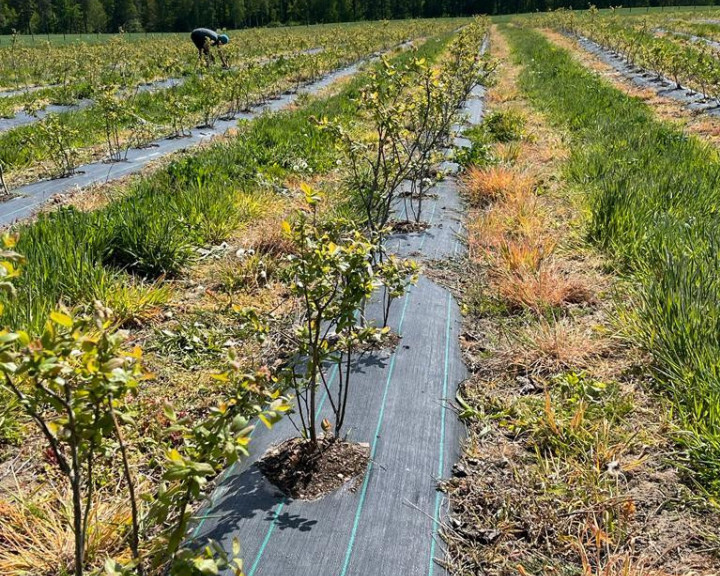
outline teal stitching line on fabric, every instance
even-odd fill
[[[253,564],[247,576],[254,576],[260,562],[274,530],[281,512],[287,502],[287,498],[284,498],[277,508],[273,516],[273,518]]]
[[[273,516],[273,518],[265,537],[257,554],[254,562],[247,576],[254,576],[272,535],[277,524],[277,521],[284,507],[288,502],[287,498],[285,498],[278,506]],[[326,389],[316,411],[316,415],[318,418],[328,396]],[[333,383],[338,371],[337,364],[335,364],[328,385],[329,388]]]
[[[353,546],[366,496],[369,480],[378,443],[378,439],[384,416],[384,412],[389,389],[394,369],[397,354],[395,352],[392,356],[382,400],[381,407],[376,428],[368,466],[363,483],[361,491],[360,498],[353,525],[351,535],[341,573],[341,576],[345,576],[348,568]],[[410,299],[410,294],[408,294],[404,304],[400,321],[398,327],[398,332],[400,332],[404,321],[408,303]]]
[[[397,353],[393,353],[388,371],[388,375],[382,401],[381,408],[371,451],[370,459],[361,490],[360,500],[358,504],[349,542],[340,576],[345,576],[348,569],[354,543],[359,525],[360,519],[366,496],[370,475],[373,465],[373,461],[377,447],[378,438],[382,424],[387,397],[395,364]],[[401,332],[412,290],[410,290],[406,296],[400,320],[398,326],[398,333],[402,333]],[[437,202],[435,202],[428,222],[431,224],[434,218]],[[421,251],[427,237],[427,233],[424,233],[419,249]]]
[[[433,536],[431,545],[428,576],[433,576],[434,570],[434,560],[437,538],[439,534],[438,530],[440,507],[442,497],[440,492],[436,492],[435,509],[433,527]],[[443,399],[447,399],[448,369],[449,356],[450,334],[450,317],[452,298],[451,293],[448,292],[447,322],[446,325],[446,340],[445,359],[443,389]],[[445,417],[445,407],[443,407],[441,417],[440,451],[438,473],[438,478],[443,477],[444,459]],[[457,255],[459,242],[456,238],[454,245],[453,252],[453,258]]]
[[[268,545],[272,534],[276,525],[276,521],[287,502],[286,498],[280,504],[275,512],[271,525],[269,527],[260,549],[250,570],[247,576],[254,576],[264,552]],[[381,410],[376,438],[381,424],[387,392],[395,361],[395,354],[392,359]],[[374,442],[371,460],[366,473],[361,499],[363,499],[367,488],[367,481],[372,466],[372,462],[377,442]],[[400,332],[404,319],[410,294],[408,294],[405,301],[399,325],[398,326],[398,332]],[[354,539],[361,510],[356,513],[356,524],[353,528],[353,534],[350,538]],[[434,202],[429,222],[432,223],[435,213],[437,202]],[[326,399],[327,393],[325,393],[318,410],[318,414]],[[420,248],[422,248],[428,235],[424,233]],[[351,553],[351,545],[346,559],[346,564],[349,564],[349,557]],[[348,566],[344,566],[343,573],[344,574]],[[334,373],[330,381],[334,380],[335,375]]]
[[[442,393],[443,402],[447,397],[449,363],[451,314],[452,297],[448,291],[447,301],[445,343],[444,371]],[[433,576],[434,568],[434,560],[436,544],[436,539],[438,535],[438,528],[441,499],[441,492],[436,492],[433,528],[433,536],[431,542],[428,576]],[[442,478],[444,466],[444,453],[446,418],[446,407],[441,405],[441,426],[439,446],[438,473],[438,479]]]

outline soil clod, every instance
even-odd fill
[[[349,488],[353,491],[368,466],[370,448],[366,443],[353,443],[333,438],[321,439],[319,449],[310,442],[300,438],[293,438],[271,448],[257,465],[270,482],[281,490],[285,495],[296,499],[315,500],[333,492],[350,481],[353,485]]]
[[[398,233],[414,233],[421,232],[427,230],[430,226],[430,224],[426,222],[416,222],[408,220],[398,220],[390,222],[390,226],[393,232]]]

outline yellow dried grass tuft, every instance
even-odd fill
[[[25,494],[19,486],[13,500],[0,499],[0,573],[4,576],[54,576],[72,573],[74,565],[74,535],[72,531],[72,507],[69,495],[64,496],[54,491],[49,491],[41,496]],[[131,521],[130,507],[114,498],[105,500],[99,494],[94,500],[89,519],[86,553],[87,566],[100,566],[109,555],[121,561],[130,558],[124,542]]]

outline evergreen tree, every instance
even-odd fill
[[[88,0],[85,16],[85,32],[102,32],[106,30],[108,17],[102,5],[99,0]]]
[[[277,23],[327,23],[341,21],[413,18],[544,11],[573,5],[573,0],[0,0],[0,33],[7,34],[16,29],[22,33],[45,33],[118,31],[121,27],[124,31],[184,32],[200,26],[233,29]],[[622,5],[629,6],[687,4],[698,0],[623,0]],[[610,0],[596,0],[597,7],[608,7]],[[701,0],[710,3],[715,0]]]

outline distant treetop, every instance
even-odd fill
[[[564,7],[587,8],[587,3],[568,0],[0,0],[0,33],[6,34],[15,30],[23,34],[117,32],[121,29],[127,32],[176,32],[189,31],[200,26],[231,29],[278,24],[304,24],[362,20],[371,20],[532,12]],[[592,2],[600,8],[616,5],[631,6],[691,4],[712,4],[715,0],[628,0],[611,2],[606,0]]]

